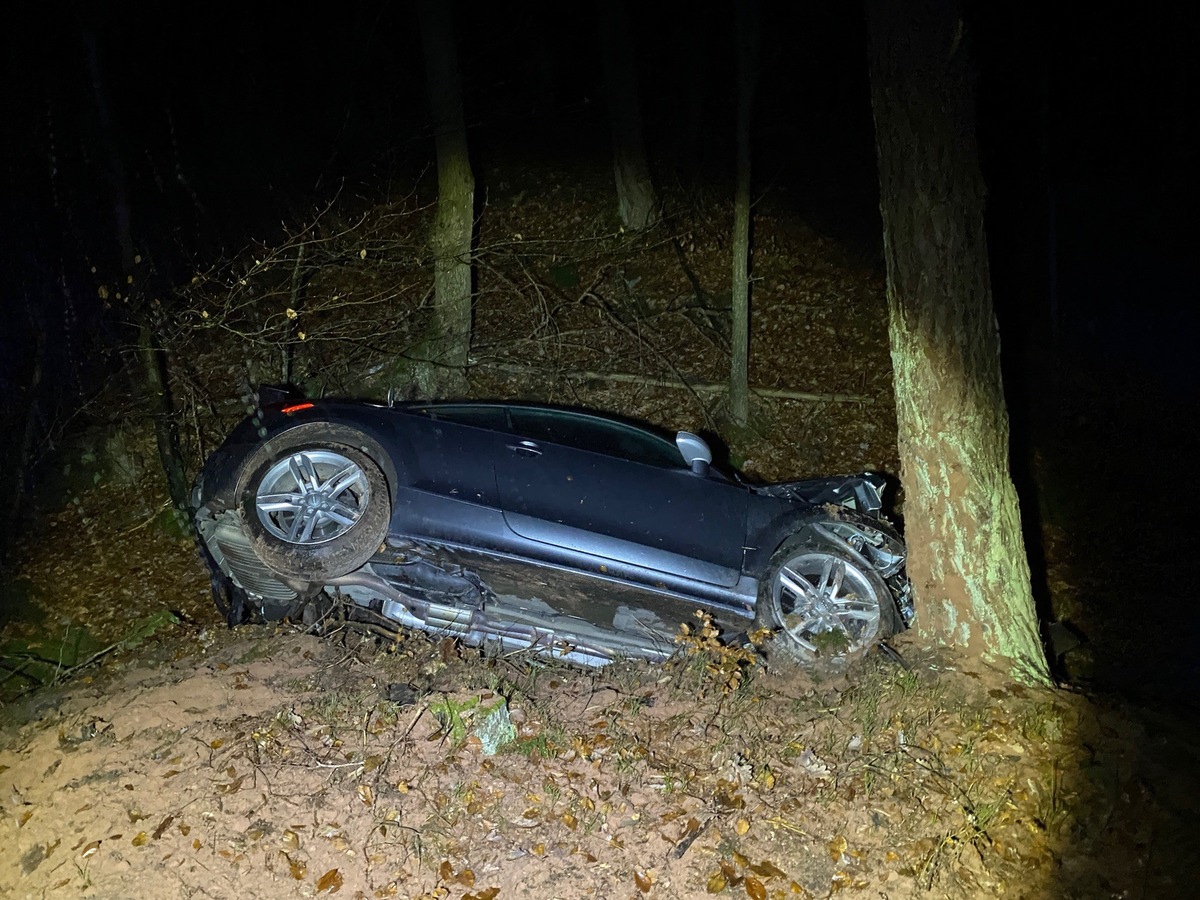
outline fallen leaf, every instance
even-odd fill
[[[335,868],[327,871],[317,882],[317,893],[327,891],[330,893],[335,893],[344,885],[344,879],[339,870]]]
[[[706,887],[707,893],[712,894],[716,894],[722,892],[727,886],[727,881],[724,872],[719,870],[709,877]]]
[[[731,886],[735,886],[741,883],[742,879],[733,864],[726,860],[721,860],[720,864],[720,868],[726,882]]]
[[[289,855],[288,862],[291,876],[296,880],[303,880],[306,874],[307,868],[305,861],[293,859]]]
[[[827,848],[831,861],[838,862],[846,852],[848,845],[847,839],[840,834],[828,843]]]
[[[364,805],[368,807],[372,806],[374,801],[372,788],[368,785],[359,785],[357,789],[358,796]]]
[[[757,878],[753,876],[748,876],[745,880],[745,886],[746,894],[753,900],[766,900],[767,896],[767,892],[763,883]]]
[[[765,860],[761,862],[750,866],[750,870],[755,874],[764,877],[762,878],[786,877],[786,873],[772,863]]]
[[[161,839],[162,835],[174,820],[174,816],[168,814],[153,832],[153,838],[157,840]]]
[[[635,884],[641,892],[646,893],[650,890],[653,884],[653,879],[650,873],[640,868],[635,868],[634,873]]]
[[[143,831],[137,834],[132,840],[131,842],[133,846],[140,847],[146,845],[149,839],[147,832]]]
[[[101,844],[100,840],[94,840],[86,845],[80,854],[82,858],[89,858],[97,852]]]
[[[23,827],[30,819],[33,815],[33,810],[28,810],[23,813],[19,818],[19,827]]]
[[[735,831],[740,836],[744,836],[748,831],[750,827],[750,824],[748,820],[744,818],[739,818],[735,825]]]

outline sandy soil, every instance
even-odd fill
[[[732,691],[719,652],[694,651],[664,666],[616,667],[599,674],[519,658],[491,659],[419,636],[385,647],[355,634],[320,638],[281,628],[210,629],[183,626],[85,678],[33,694],[5,708],[0,736],[0,895],[16,897],[266,898],[337,893],[349,897],[826,897],[839,892],[874,897],[951,896],[1097,897],[1150,886],[1149,896],[1181,896],[1177,871],[1163,861],[1188,859],[1183,823],[1200,795],[1179,767],[1150,764],[1144,747],[1181,748],[1071,694],[1028,691],[919,661],[911,673],[879,659],[819,685],[805,677],[752,672]],[[473,730],[471,703],[494,706],[504,698],[516,739],[490,756]]]

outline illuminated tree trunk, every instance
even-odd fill
[[[421,0],[418,8],[436,142],[439,195],[430,246],[435,256],[435,319],[433,335],[426,348],[429,363],[437,373],[422,392],[430,394],[463,394],[472,328],[472,247],[474,216],[474,179],[468,154],[459,75],[449,0]]]
[[[1016,492],[1008,471],[1009,425],[1001,381],[999,338],[992,300],[984,223],[985,189],[978,164],[971,76],[962,23],[953,0],[867,0],[872,87],[888,290],[889,326],[894,375],[910,574],[916,591],[919,629],[923,637],[1005,665],[1022,681],[1047,682],[1049,672],[1040,642]]]
[[[613,138],[615,175],[620,219],[625,228],[636,231],[651,227],[659,221],[659,206],[645,154],[641,125],[636,66],[628,19],[623,0],[598,0],[596,8],[600,33],[607,102]]]

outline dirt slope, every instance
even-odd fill
[[[0,733],[0,895],[18,897],[268,898],[338,893],[350,897],[707,897],[946,896],[1113,897],[1137,886],[1149,896],[1182,896],[1176,867],[1195,853],[1182,839],[1195,781],[1143,752],[1171,745],[1069,694],[1036,694],[919,664],[910,673],[880,659],[826,684],[758,672],[739,682],[721,650],[699,649],[664,667],[622,667],[594,674],[518,657],[498,661],[417,637],[384,649],[356,635],[314,638],[284,629],[191,629],[160,638],[96,675],[7,707]],[[516,739],[494,755],[484,753],[471,706],[495,706],[504,697]]]

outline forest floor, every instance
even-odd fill
[[[268,898],[339,893],[351,897],[467,898],[764,897],[1179,897],[1190,896],[1189,872],[1195,872],[1196,748],[1173,720],[1070,691],[1024,689],[993,672],[955,670],[898,640],[912,670],[878,657],[833,680],[756,671],[735,687],[720,675],[720,648],[686,651],[665,666],[623,665],[592,673],[520,656],[496,659],[418,635],[387,646],[356,634],[310,637],[290,627],[226,629],[206,613],[207,622],[190,620],[4,707],[0,729],[0,895],[16,897]],[[495,707],[502,698],[517,737],[491,754],[471,710]]]
[[[836,677],[762,670],[714,640],[685,646],[671,662],[583,671],[518,654],[499,658],[416,634],[389,643],[347,632],[317,638],[289,626],[225,628],[212,605],[207,575],[189,538],[171,531],[152,469],[135,461],[148,445],[144,428],[121,445],[132,476],[116,477],[95,458],[115,451],[109,435],[57,464],[14,556],[4,590],[23,615],[5,625],[0,656],[32,660],[19,676],[6,669],[0,720],[0,895],[18,897],[174,898],[315,896],[443,898],[566,897],[915,897],[1190,897],[1200,862],[1193,835],[1200,797],[1200,762],[1186,709],[1130,703],[1112,689],[1145,679],[1157,640],[1186,645],[1191,619],[1142,619],[1123,630],[1120,602],[1154,602],[1155,573],[1186,535],[1182,527],[1126,539],[1099,525],[1112,496],[1079,490],[1145,451],[1108,439],[1109,458],[1091,461],[1076,433],[1111,435],[1090,404],[1063,417],[1071,433],[1036,459],[1065,485],[1042,506],[1044,572],[1057,614],[1083,624],[1092,638],[1076,688],[1033,689],[918,646],[910,634],[894,641],[909,669],[877,656]],[[730,430],[719,391],[675,388],[662,382],[718,383],[727,375],[727,340],[715,323],[728,300],[726,227],[719,206],[692,205],[645,242],[594,237],[612,232],[586,179],[515,174],[493,178],[481,240],[489,266],[481,282],[472,393],[576,403],[722,435],[733,463],[764,478],[897,467],[882,285],[877,273],[808,227],[764,203],[758,213],[752,384],[760,389],[750,429]],[[479,711],[502,706],[517,736],[493,753]],[[531,266],[542,273],[520,303],[494,286]],[[1157,445],[1162,464],[1181,465],[1184,456],[1167,434]],[[1141,571],[1120,597],[1112,574]],[[1131,496],[1118,508],[1133,515],[1146,498]],[[1179,605],[1187,591],[1157,599]]]

